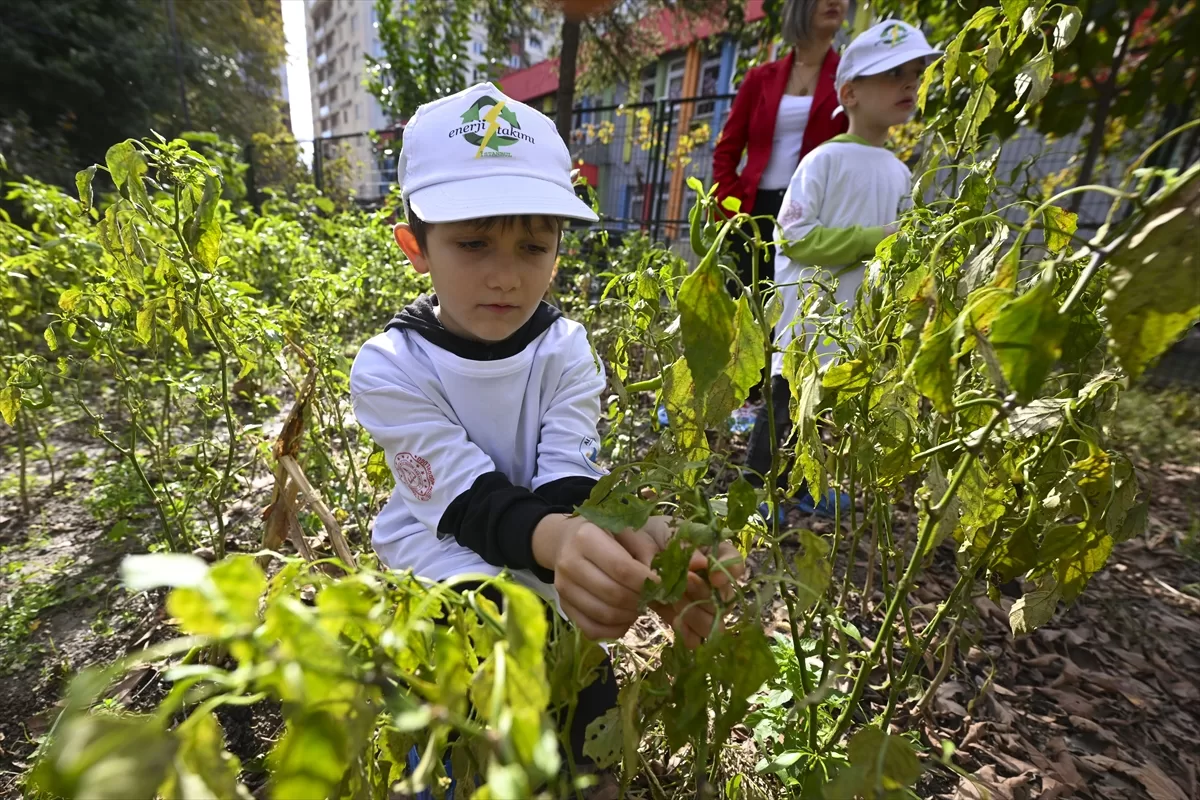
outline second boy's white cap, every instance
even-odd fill
[[[424,222],[439,223],[518,214],[546,215],[592,221],[599,219],[589,206],[575,195],[571,181],[571,162],[569,151],[549,118],[524,104],[506,97],[492,83],[480,83],[456,94],[422,105],[404,127],[397,173],[403,195],[412,211]]]
[[[940,50],[932,49],[920,30],[906,23],[896,20],[888,20],[872,27],[854,39],[842,53],[836,74],[835,84],[838,91],[846,83],[856,78],[880,74],[915,59],[934,57],[941,54]]]

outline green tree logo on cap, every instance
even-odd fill
[[[520,126],[515,113],[506,107],[506,100],[497,101],[494,97],[486,95],[476,100],[461,116],[465,131],[462,137],[471,144],[478,146],[476,158],[482,157],[485,148],[499,154],[500,148],[511,146],[521,139],[532,141],[531,137],[519,133]],[[483,109],[490,109],[485,114]]]
[[[908,38],[909,32],[907,27],[898,23],[893,23],[884,28],[880,34],[880,41],[885,43],[891,47],[897,46],[903,42]]]

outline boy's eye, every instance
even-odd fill
[[[886,76],[893,79],[902,77],[903,72],[901,67],[894,67],[885,73]]]
[[[537,254],[543,254],[549,252],[549,248],[542,245],[532,244],[525,246],[529,252]]]
[[[457,241],[457,246],[461,249],[469,251],[475,251],[486,247],[486,243],[482,240],[463,240],[458,242]]]

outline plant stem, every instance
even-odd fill
[[[826,751],[842,738],[847,730],[860,703],[872,670],[877,664],[887,637],[886,632],[894,623],[900,609],[909,592],[925,551],[932,540],[934,531],[947,505],[954,499],[969,469],[977,459],[979,445],[970,448],[957,466],[948,488],[936,506],[930,508],[916,545],[885,614],[881,627],[881,633],[876,639],[866,660],[861,666],[846,706],[833,731],[822,747],[822,751]],[[1006,410],[997,410],[988,423],[980,440],[981,445],[1006,415]]]

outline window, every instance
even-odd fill
[[[479,41],[474,41],[472,45],[472,51],[477,55],[483,55],[485,50],[484,44]]]
[[[473,79],[475,82],[479,82],[487,80],[487,69],[481,66],[476,66],[473,70]]]
[[[479,23],[484,23],[484,13],[478,10],[473,13],[472,17],[474,22]]]
[[[360,110],[361,104],[356,103],[354,107],[355,115],[354,115],[356,122],[360,117]]]
[[[509,59],[509,66],[515,69],[521,67],[521,57],[517,54],[512,54]]]
[[[641,79],[640,94],[638,100],[643,103],[653,102],[655,98],[657,78],[657,69],[653,65],[643,71]]]
[[[350,23],[350,29],[351,33],[356,32],[357,22],[357,13],[351,14]]]
[[[349,110],[343,110],[342,114],[343,118],[343,123],[348,123],[349,118],[348,111]]]
[[[719,93],[718,88],[718,82],[720,74],[720,60],[719,56],[708,59],[702,64],[697,95],[703,97],[711,97]],[[694,118],[698,120],[710,120],[716,103],[712,99],[696,103],[694,114]]]
[[[530,35],[528,39],[528,47],[536,49],[542,49],[542,41],[540,37],[535,35]]]
[[[682,97],[683,76],[685,69],[685,61],[682,57],[668,63],[666,86],[666,97],[673,99]]]

